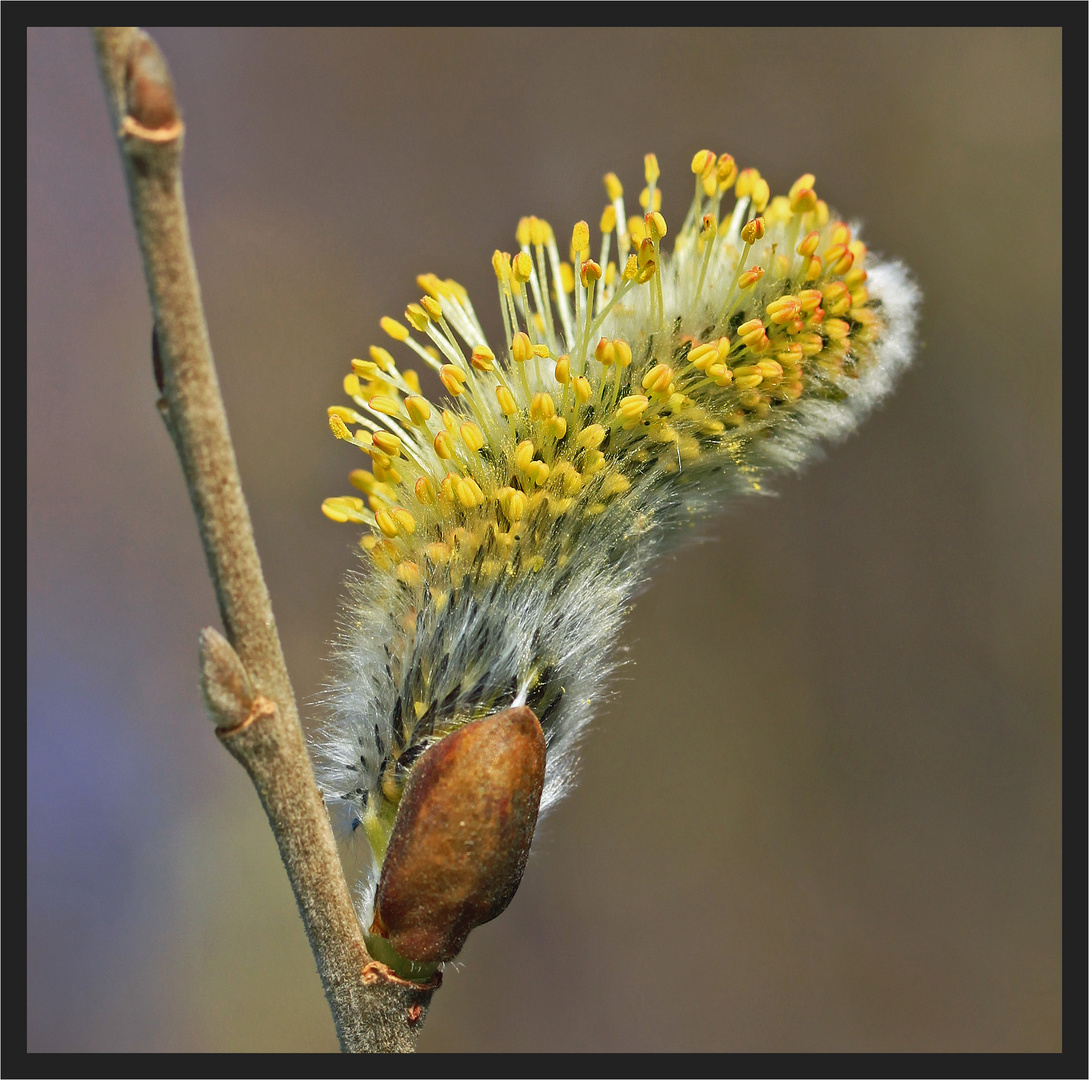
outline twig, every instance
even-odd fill
[[[152,307],[154,371],[162,396],[158,404],[179,455],[197,521],[227,638],[208,628],[201,635],[201,679],[206,705],[216,724],[219,738],[252,779],[278,843],[344,1051],[413,1051],[432,993],[441,980],[423,986],[402,979],[369,956],[342,871],[324,802],[315,782],[254,539],[216,376],[190,243],[181,182],[180,162],[184,131],[165,60],[150,37],[133,27],[94,29],[99,64],[119,144]]]

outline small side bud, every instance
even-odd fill
[[[399,955],[417,963],[444,962],[456,958],[472,928],[494,919],[508,906],[521,881],[535,829],[544,779],[545,739],[536,715],[521,705],[465,725],[428,749],[413,768],[401,799],[377,891],[372,933],[384,937]]]
[[[207,714],[218,728],[233,728],[244,722],[250,713],[256,691],[238,655],[223,635],[213,628],[208,627],[201,631],[199,643],[200,679],[201,692]]]

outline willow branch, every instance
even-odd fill
[[[222,742],[250,775],[272,827],[317,964],[343,1051],[412,1050],[437,981],[423,986],[403,980],[368,955],[341,867],[327,814],[312,771],[239,476],[205,322],[183,198],[180,164],[184,132],[165,60],[149,36],[132,28],[95,28],[94,41],[120,150],[152,309],[155,374],[162,394],[158,405],[179,454],[227,638],[210,629],[201,635],[201,675],[205,701]]]

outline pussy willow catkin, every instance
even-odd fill
[[[548,746],[542,813],[572,784],[577,740],[614,665],[614,646],[628,605],[656,556],[734,495],[762,491],[769,472],[802,466],[823,440],[844,436],[875,405],[910,359],[918,293],[902,265],[877,259],[815,193],[813,175],[800,176],[787,195],[773,197],[756,169],[737,170],[732,157],[701,151],[692,160],[695,196],[668,252],[656,157],[647,154],[639,215],[627,217],[621,182],[610,172],[596,247],[585,220],[574,225],[566,263],[551,225],[533,216],[518,223],[516,252],[492,255],[506,340],[489,346],[464,287],[429,273],[417,279],[424,296],[397,319],[381,320],[391,348],[374,345],[343,382],[350,404],[329,408],[332,433],[364,452],[372,466],[349,475],[359,494],[325,500],[328,518],[362,525],[365,568],[349,585],[327,721],[317,747],[322,788],[349,828],[362,826],[374,856],[371,875],[359,888],[360,915],[366,920],[401,793],[414,763],[429,745],[467,722],[515,704],[529,704],[540,720]],[[443,403],[427,400],[405,359],[434,368],[450,397]]]

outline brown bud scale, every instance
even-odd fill
[[[428,749],[413,767],[398,809],[377,892],[372,933],[382,935],[403,958],[418,962],[446,962],[456,957],[471,929],[496,917],[507,907],[521,882],[536,824],[545,773],[545,739],[536,715],[522,705],[467,724]]]

